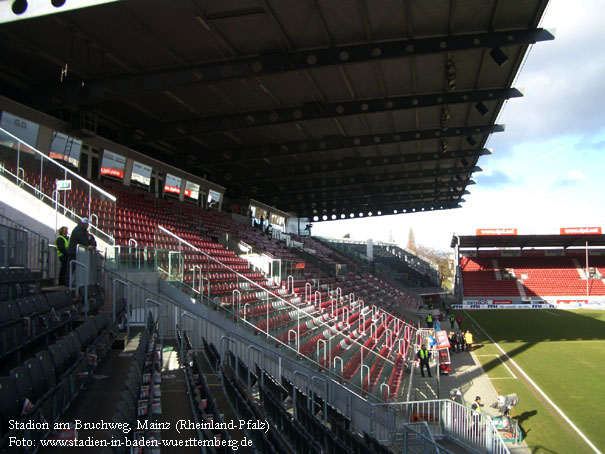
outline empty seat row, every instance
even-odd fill
[[[188,386],[187,392],[190,394],[193,404],[193,419],[198,422],[223,421],[222,411],[219,408],[214,397],[211,392],[201,367],[200,361],[200,357],[194,354],[189,337],[185,333],[182,344],[185,351],[181,352],[181,362],[184,368],[183,372],[186,376],[186,382]],[[213,430],[202,428],[197,431],[199,437],[206,440],[215,438],[217,437],[224,440],[229,440],[230,436],[227,430],[221,428]],[[220,448],[210,447],[206,449],[211,453],[223,452]],[[177,329],[177,338],[181,346],[181,330]],[[232,448],[227,448],[225,452],[232,452]]]
[[[131,427],[138,427],[137,421],[151,421],[160,409],[160,396],[157,392],[161,370],[161,347],[158,336],[158,325],[149,312],[146,325],[141,333],[138,345],[133,355],[133,359],[126,379],[124,383],[124,390],[121,395],[121,399],[117,405],[117,411],[112,417],[112,422],[116,423],[127,424]],[[117,454],[127,453],[125,438],[131,441],[143,437],[150,439],[149,429],[143,432],[137,431],[126,434],[118,429],[110,429],[108,433],[108,440],[122,440],[122,446],[113,446],[109,452]]]
[[[30,440],[38,440],[47,436],[51,431],[53,425],[67,409],[76,397],[110,347],[112,340],[112,325],[110,315],[104,312],[87,321],[58,341],[10,371],[9,375],[0,377],[0,451],[8,446],[9,437],[13,436]],[[37,423],[35,429],[22,429],[10,425],[11,421],[32,422]],[[14,452],[23,452],[15,448]]]
[[[0,359],[14,353],[18,356],[20,350],[65,326],[69,327],[80,314],[81,302],[73,302],[68,290],[54,292],[44,295],[35,295],[7,301],[0,304]]]
[[[253,401],[245,392],[239,382],[227,373],[223,373],[223,381],[225,391],[239,419],[250,421],[264,420],[264,416],[258,407]],[[278,436],[274,427],[270,426],[267,432],[260,430],[253,430],[249,431],[252,440],[256,451],[270,454],[274,454],[285,452],[286,450]],[[240,375],[245,372],[240,367]]]
[[[40,288],[39,283],[32,275],[31,270],[24,268],[0,268],[0,302],[18,298],[39,293]]]

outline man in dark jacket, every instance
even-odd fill
[[[58,285],[67,285],[67,272],[68,254],[67,249],[69,245],[68,227],[62,226],[58,231],[58,236],[55,243],[57,251],[57,256],[60,263],[60,267],[58,279]]]
[[[89,222],[87,217],[82,217],[77,226],[73,229],[67,250],[69,260],[76,260],[76,254],[79,244],[87,248],[92,249],[93,247],[89,238],[88,231],[88,226]]]

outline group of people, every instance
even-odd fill
[[[457,323],[458,329],[462,330],[462,317],[459,313],[456,317],[456,315],[452,313],[448,313],[446,316],[450,323],[452,330]],[[434,325],[435,320],[443,321],[443,315],[440,313],[437,315],[430,313],[425,318],[427,328],[432,329]]]
[[[82,217],[69,236],[68,227],[64,226],[58,229],[58,236],[56,240],[57,255],[60,263],[59,277],[58,282],[59,285],[67,285],[68,271],[68,265],[71,261],[76,259],[76,253],[79,245],[89,249],[95,249],[97,244],[93,235],[88,231],[89,223],[88,217]]]
[[[449,320],[451,327],[453,330],[455,326],[455,322],[458,326],[458,330],[462,330],[462,317],[459,313],[456,317],[456,315],[450,312],[449,316]]]
[[[469,329],[468,330],[457,333],[452,330],[449,334],[450,349],[450,353],[458,353],[462,351],[467,351],[471,352],[473,343],[473,336]]]

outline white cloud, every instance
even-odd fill
[[[329,229],[340,236],[349,231],[353,238],[387,240],[391,230],[399,244],[406,245],[409,228],[413,227],[417,243],[444,250],[448,250],[453,233],[472,235],[477,228],[517,227],[522,233],[558,233],[559,227],[580,226],[604,226],[602,215],[605,210],[605,202],[598,191],[585,189],[590,185],[596,187],[605,170],[605,161],[602,157],[605,140],[605,109],[602,104],[605,99],[605,48],[605,27],[601,24],[605,13],[605,0],[552,0],[541,26],[556,30],[554,42],[537,43],[532,49],[515,86],[524,89],[525,97],[507,102],[499,121],[507,126],[506,132],[493,135],[488,145],[494,149],[494,155],[480,159],[479,164],[486,172],[474,176],[478,184],[467,188],[472,193],[466,197],[461,209],[383,217],[379,219],[356,221],[341,226],[337,224]],[[314,233],[319,233],[329,226],[317,223]]]
[[[586,178],[581,171],[577,170],[571,170],[567,175],[567,179],[571,181],[578,181],[585,180]]]
[[[573,185],[580,182],[584,181],[586,178],[583,173],[578,170],[571,170],[562,178],[558,179],[555,183],[555,187],[565,187]]]
[[[605,2],[592,0],[571,2],[567,0],[551,0],[542,24],[544,28],[556,29],[554,41],[537,43],[533,46],[514,86],[523,89],[525,97],[507,102],[499,121],[507,125],[506,133],[493,135],[490,144],[500,156],[510,153],[515,145],[524,142],[547,140],[565,134],[581,134],[590,133],[605,124],[605,110],[601,104],[605,96],[605,47],[595,44],[605,42],[605,28],[602,24],[602,19],[605,15]]]

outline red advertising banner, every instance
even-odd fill
[[[436,332],[437,349],[443,349],[451,347],[449,341],[448,337],[447,332],[446,330],[441,330]]]
[[[569,300],[557,300],[557,304],[586,304],[588,301],[584,299],[573,299]]]
[[[180,187],[165,185],[164,190],[164,192],[169,193],[180,194]]]
[[[294,265],[294,269],[305,269],[305,262],[299,262],[301,263],[297,263]]]
[[[476,229],[476,236],[492,236],[513,235],[517,235],[517,228],[494,228],[490,229]]]
[[[507,304],[512,304],[512,301],[510,300],[493,300],[492,304],[500,304],[498,305]]]
[[[560,235],[568,235],[589,234],[601,234],[602,232],[601,227],[568,227],[564,228],[560,228]]]
[[[100,173],[104,176],[108,176],[117,178],[122,179],[123,177],[123,170],[116,169],[105,167],[101,167]]]
[[[170,174],[166,174],[165,184],[164,188],[164,192],[167,193],[179,195],[181,190],[181,178],[174,176]]]

